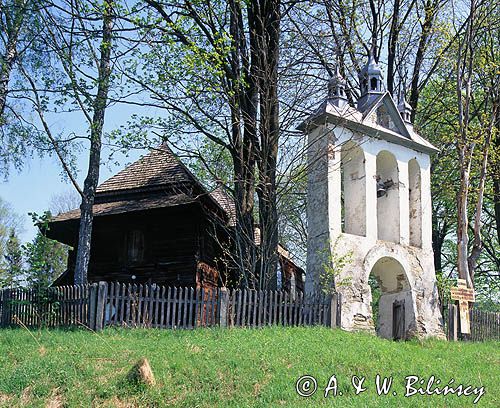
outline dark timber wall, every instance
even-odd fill
[[[101,217],[95,217],[92,238],[92,246],[88,277],[89,282],[108,281],[118,281],[126,283],[154,283],[162,285],[196,286],[202,278],[200,270],[213,271],[216,267],[214,260],[218,256],[208,222],[200,206],[196,204]],[[69,273],[57,281],[55,285],[72,284],[76,250],[70,252]],[[212,286],[218,278],[212,276],[209,280]]]

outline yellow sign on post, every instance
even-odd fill
[[[460,322],[461,332],[464,334],[470,334],[469,304],[469,302],[475,302],[475,296],[473,288],[468,288],[467,284],[465,279],[457,279],[457,287],[451,287],[451,299],[459,301]]]

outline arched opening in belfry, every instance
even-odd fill
[[[409,186],[409,235],[410,245],[418,247],[422,247],[422,207],[421,184],[421,174],[420,167],[416,159],[411,159],[408,164]]]
[[[389,339],[402,340],[408,338],[408,333],[415,325],[415,316],[412,299],[411,288],[405,271],[401,263],[391,257],[382,257],[375,263],[370,272],[369,281],[371,289],[372,303],[371,301],[372,313],[376,332],[378,336]]]
[[[365,161],[364,153],[360,146],[353,142],[349,141],[341,147],[341,173],[342,197],[341,201],[342,209],[342,232],[362,236],[366,236],[366,184]]]
[[[377,155],[376,164],[377,198],[377,221],[378,239],[398,243],[400,242],[400,212],[399,179],[397,162],[394,155],[387,151],[382,151]]]

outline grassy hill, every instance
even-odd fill
[[[452,395],[415,395],[404,397],[407,376],[414,375],[427,380],[432,375],[441,381],[440,388],[454,378],[453,386],[460,384],[484,388],[485,393],[476,405],[481,407],[500,407],[500,343],[453,343],[434,341],[397,343],[383,340],[367,334],[357,334],[317,327],[313,328],[283,328],[176,331],[110,329],[98,334],[82,330],[70,331],[59,330],[34,332],[23,330],[0,330],[0,406],[57,407],[151,407],[155,406],[200,407],[224,406],[229,407],[330,406],[353,407],[458,407],[473,406],[473,401],[478,395],[460,396]],[[132,384],[127,379],[128,370],[142,357],[149,358],[157,383],[154,387]],[[306,398],[296,394],[296,380],[305,374],[317,377],[318,389],[312,397]],[[378,373],[383,377],[393,376],[393,383],[388,395],[377,396],[374,379]],[[367,378],[363,384],[367,390],[356,396],[350,379],[353,375]],[[324,397],[324,388],[333,374],[337,380],[337,396]]]

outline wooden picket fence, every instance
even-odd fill
[[[268,325],[280,325],[287,326],[312,325],[339,326],[340,320],[340,297],[336,294],[330,299],[323,297],[316,299],[305,297],[302,293],[298,293],[295,297],[284,291],[233,290],[227,293],[227,325],[242,327],[260,327]]]
[[[8,289],[0,291],[0,327],[19,325],[32,326],[60,327],[80,325],[96,330],[111,326],[146,327],[174,329],[178,328],[189,329],[200,327],[261,327],[271,325],[293,326],[306,325],[322,325],[332,327],[339,327],[341,318],[341,299],[339,295],[314,299],[303,296],[301,292],[295,296],[283,291],[261,291],[246,289],[168,287],[153,285],[140,285],[100,282],[91,285],[55,287],[48,290],[42,296],[31,289]]]
[[[4,289],[0,291],[0,327],[4,327],[18,325],[24,325],[28,327],[56,327],[76,325],[88,325],[89,313],[88,302],[91,285],[74,285],[76,286],[53,287],[40,291],[32,289],[20,288]]]
[[[460,316],[458,306],[454,304],[449,304],[448,307],[446,319],[447,325],[447,339],[453,341],[461,340],[468,341],[480,341],[495,340],[500,341],[500,313],[496,312],[490,312],[474,309],[469,310],[471,334],[462,334],[460,331]]]
[[[98,328],[108,326],[148,327],[159,328],[184,328],[189,329],[199,327],[211,327],[219,324],[219,289],[204,289],[169,287],[150,285],[129,285],[117,283],[108,284],[101,282],[98,287],[105,287],[97,300],[96,313],[98,317],[95,324]]]

